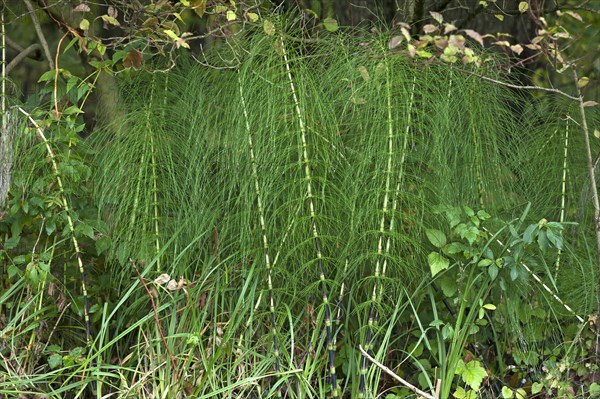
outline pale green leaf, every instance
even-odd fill
[[[440,254],[436,252],[431,252],[428,256],[428,262],[433,277],[434,276],[443,270],[447,269],[449,266],[449,260]]]
[[[520,13],[526,13],[529,8],[528,2],[526,1],[521,1],[519,4],[518,8]]]
[[[323,20],[323,24],[326,30],[330,32],[336,32],[339,28],[339,26],[337,20],[333,18],[326,18]]]
[[[511,399],[514,397],[514,393],[512,389],[506,386],[503,386],[502,389],[502,398],[507,399]]]

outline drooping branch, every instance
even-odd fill
[[[42,47],[37,43],[35,43],[22,50],[18,55],[14,57],[11,61],[6,67],[6,75],[10,74],[11,70],[15,67],[24,59],[40,49]]]

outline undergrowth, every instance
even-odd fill
[[[594,359],[593,324],[586,323],[596,304],[594,257],[584,165],[568,108],[549,113],[524,104],[534,101],[456,67],[420,62],[388,49],[389,36],[332,34],[314,43],[302,41],[302,33],[282,25],[275,31],[241,35],[205,57],[201,65],[184,56],[169,73],[137,71],[121,83],[124,114],[83,140],[77,136],[78,111],[59,122],[36,112],[16,128],[12,185],[0,222],[4,290],[0,296],[0,397],[36,394],[40,397],[200,398],[217,397],[408,397],[412,394],[360,352],[360,348],[415,386],[438,397],[518,397],[522,395],[589,395],[598,362]]]

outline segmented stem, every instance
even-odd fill
[[[562,172],[561,195],[561,206],[559,222],[562,223],[565,221],[566,205],[566,192],[567,170],[568,149],[569,131],[569,124],[570,118],[567,114],[564,144],[563,168]],[[554,279],[557,279],[560,266],[561,257],[562,253],[562,249],[558,248],[557,257],[555,266],[555,270]]]
[[[52,170],[55,176],[59,190],[62,206],[65,212],[73,246],[81,278],[81,282],[84,308],[83,313],[86,331],[86,341],[89,346],[91,343],[91,324],[89,314],[89,305],[86,279],[82,257],[82,252],[75,234],[75,229],[73,219],[71,215],[71,209],[68,203],[61,176],[57,166],[56,157],[54,152],[42,129],[32,116],[20,107],[17,108],[25,115],[35,128],[38,136],[44,143],[51,163]]]
[[[332,319],[327,287],[325,279],[325,274],[323,256],[317,222],[317,218],[313,196],[312,178],[308,148],[307,131],[301,107],[299,101],[283,36],[280,36],[281,51],[284,61],[298,123],[301,138],[302,148],[301,148],[304,167],[304,172],[307,185],[307,197],[312,227],[312,233],[315,244],[315,248],[317,259],[319,266],[319,277],[322,288],[322,297],[325,313],[325,318],[327,349],[329,356],[329,371],[331,390],[331,396],[335,398],[339,397],[336,375],[335,362],[335,356],[336,350],[334,343],[332,328]]]
[[[248,139],[248,144],[252,173],[259,216],[265,263],[267,270],[267,280],[269,304],[269,309],[271,321],[271,329],[275,359],[274,366],[275,373],[280,373],[280,354],[276,331],[276,319],[272,277],[272,266],[270,256],[269,244],[266,230],[265,215],[259,181],[256,158],[255,157],[254,146],[246,103],[242,83],[238,72],[238,83],[241,102]],[[278,399],[282,397],[281,389],[277,389],[277,395]]]

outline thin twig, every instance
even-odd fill
[[[544,88],[544,87],[528,85],[524,86],[520,85],[516,85],[504,82],[491,78],[480,75],[474,73],[470,73],[473,75],[482,79],[504,86],[517,89],[528,90],[535,90],[549,92],[558,94],[563,96],[572,100],[579,101],[580,99],[579,97],[573,96],[560,90],[551,88]]]
[[[29,0],[23,0],[27,7],[30,13],[31,18],[39,40],[42,47],[44,51],[45,57],[47,58],[50,68],[50,69],[54,69],[54,62],[51,55],[48,44],[45,37],[38,20],[35,9]]]
[[[421,390],[400,377],[390,369],[384,365],[379,362],[371,356],[359,345],[359,349],[363,356],[374,364],[378,367],[383,371],[392,377],[403,385],[410,390],[427,399],[437,399],[436,397],[428,393]]]

